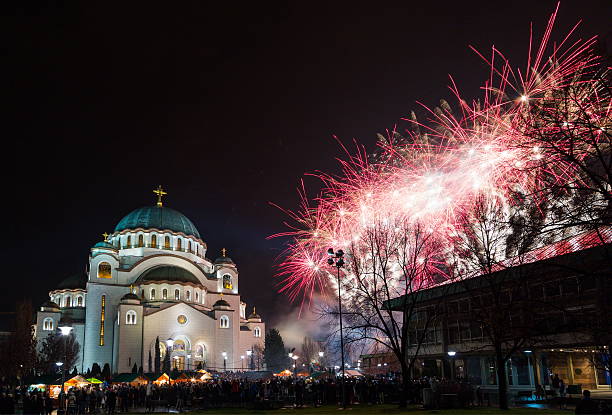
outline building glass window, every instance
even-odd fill
[[[198,302],[199,300],[199,296],[198,292],[195,292],[195,302]]]
[[[182,250],[182,242],[180,238],[177,238],[177,250],[180,250],[178,251]]]
[[[129,310],[126,314],[126,325],[135,325],[137,322],[137,313],[133,310]]]
[[[190,291],[186,291],[186,300],[189,301],[191,300],[191,293]]]
[[[43,320],[43,330],[48,331],[50,331],[54,330],[54,323],[52,318],[48,317]]]
[[[164,288],[162,292],[162,297],[165,301],[167,299],[167,295],[168,293],[167,289]]]
[[[164,248],[166,249],[170,249],[170,238],[169,236],[165,236],[164,241]]]
[[[126,246],[127,248],[131,248],[131,235],[128,235],[127,240]]]
[[[138,237],[138,247],[144,247],[144,235],[140,234]]]
[[[175,289],[175,299],[176,301],[180,300],[180,291],[179,289]]]
[[[191,241],[188,241],[188,250],[191,254],[192,250],[192,245]]]
[[[151,289],[150,294],[150,298],[151,300],[155,300],[156,291],[155,289]]]
[[[223,288],[226,289],[231,289],[233,288],[232,279],[230,275],[228,274],[227,274],[223,276]]]
[[[229,328],[230,324],[230,321],[228,316],[224,315],[220,317],[220,328]]]
[[[66,296],[64,300],[64,307],[70,307],[71,305],[71,298],[70,296]]]
[[[112,278],[112,276],[111,266],[109,263],[105,262],[101,262],[98,266],[98,278],[107,278],[105,279]]]
[[[77,296],[76,298],[76,302],[78,307],[82,307],[83,305],[83,297],[81,296]]]
[[[100,322],[100,326],[99,337],[100,335],[99,344],[100,346],[104,346],[104,334],[105,314],[105,295],[101,295],[101,303]]]
[[[151,237],[151,247],[156,248],[157,248],[157,237],[154,233]]]
[[[258,337],[257,338],[261,337],[261,329],[259,327],[255,327],[254,332],[254,337]]]

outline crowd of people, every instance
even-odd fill
[[[149,383],[140,385],[120,384],[88,385],[84,387],[72,387],[66,393],[62,392],[57,399],[53,399],[44,391],[23,387],[11,388],[0,385],[0,414],[10,414],[21,412],[25,414],[47,415],[59,407],[69,415],[94,414],[110,414],[143,411],[150,413],[173,409],[177,411],[226,407],[242,407],[270,409],[286,406],[309,406],[338,405],[343,402],[342,384],[339,378],[329,377],[316,380],[290,377],[266,379],[249,379],[238,374],[225,374],[207,382],[179,382],[160,384]],[[435,378],[426,378],[409,381],[406,389],[397,379],[382,377],[346,378],[344,396],[348,405],[373,405],[398,402],[402,393],[407,399],[409,404],[423,405],[432,409],[442,408],[450,403],[454,407],[466,408],[484,405],[482,389],[462,380],[451,381]],[[586,392],[583,399],[577,406],[576,413],[612,413],[609,408],[591,400]],[[453,397],[453,403],[443,401],[448,397]]]

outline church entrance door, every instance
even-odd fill
[[[185,356],[175,356],[173,359],[174,362],[173,369],[177,369],[177,370],[181,371],[185,370]]]

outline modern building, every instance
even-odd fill
[[[109,364],[113,372],[129,372],[135,364],[150,372],[155,369],[148,364],[155,356],[155,345],[158,338],[162,360],[170,352],[172,366],[182,370],[194,369],[200,365],[212,370],[238,370],[249,365],[248,359],[254,346],[264,344],[265,324],[253,307],[252,313],[247,316],[247,304],[241,300],[239,289],[239,274],[237,266],[223,249],[220,257],[213,261],[207,258],[207,246],[192,221],[178,211],[162,206],[161,196],[165,193],[159,188],[157,205],[136,209],[120,220],[112,233],[91,248],[87,273],[68,277],[49,293],[50,299],[37,311],[36,332],[39,346],[47,335],[57,333],[59,325],[70,325],[80,346],[80,359],[76,369],[84,372],[95,363],[100,365]]]
[[[420,339],[424,339],[420,346],[413,372],[413,377],[430,376],[466,379],[495,395],[498,382],[495,354],[482,321],[496,321],[485,315],[500,312],[507,313],[507,317],[496,320],[508,325],[498,327],[505,337],[503,351],[514,350],[506,366],[507,379],[510,395],[523,391],[533,391],[536,385],[550,385],[552,376],[557,373],[567,385],[579,385],[584,389],[611,389],[611,382],[609,368],[610,345],[612,341],[612,258],[611,229],[607,228],[564,240],[529,253],[520,261],[509,262],[490,275],[479,275],[466,280],[441,284],[418,292],[417,311],[410,323],[410,354],[414,354]],[[363,369],[375,373],[381,370],[376,366],[383,361],[393,365],[395,359],[388,352],[361,356]],[[500,291],[496,299],[502,302],[501,306],[492,306],[491,286]],[[391,307],[400,312],[403,297],[391,301]]]

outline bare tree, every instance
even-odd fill
[[[509,360],[515,354],[536,341],[541,332],[537,327],[527,304],[532,300],[529,295],[530,269],[524,266],[527,261],[524,255],[530,249],[534,239],[530,228],[518,225],[508,205],[501,199],[483,196],[477,199],[470,211],[462,215],[453,236],[453,284],[459,288],[467,302],[459,317],[482,330],[482,340],[478,342],[480,348],[491,349],[494,354],[500,409],[508,409],[508,391],[506,367]],[[525,216],[520,223],[525,224]]]
[[[434,327],[438,311],[433,306],[426,312],[419,307],[423,294],[423,289],[440,281],[444,273],[438,266],[436,258],[440,251],[440,246],[433,233],[428,231],[422,224],[407,221],[390,223],[384,219],[364,229],[358,240],[354,240],[348,250],[340,288],[343,299],[345,329],[344,334],[349,346],[356,343],[374,343],[379,344],[395,356],[401,368],[404,390],[408,388],[411,371],[428,335]],[[407,402],[406,394],[400,394],[400,407],[406,407]],[[411,337],[415,322],[419,324],[418,335]],[[330,308],[331,315],[337,318],[337,309]]]

